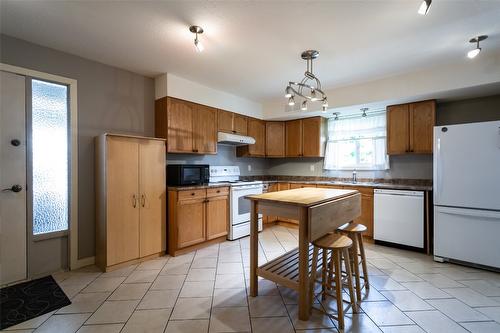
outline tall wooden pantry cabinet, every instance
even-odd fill
[[[166,248],[166,154],[165,139],[159,139],[109,134],[104,134],[95,138],[96,150],[96,263],[104,272],[151,257],[163,254]]]

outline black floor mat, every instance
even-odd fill
[[[45,277],[11,286],[0,289],[0,330],[20,323],[70,304],[71,302],[56,282],[51,276]]]

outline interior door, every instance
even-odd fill
[[[0,285],[3,285],[26,279],[27,275],[27,231],[26,208],[26,144],[25,121],[25,77],[18,75],[4,72],[0,72],[0,187],[1,191],[0,196]]]
[[[166,180],[165,176],[166,168],[165,146],[163,141],[153,140],[144,140],[139,147],[139,169],[140,177],[139,181],[140,191],[140,256],[143,257],[165,251],[166,246],[165,242],[166,228],[166,192],[165,188]]]

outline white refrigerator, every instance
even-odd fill
[[[433,162],[434,186],[434,254],[436,260],[455,260],[467,263],[478,264],[500,269],[500,121],[486,122],[434,127],[434,158]]]

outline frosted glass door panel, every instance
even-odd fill
[[[32,80],[32,112],[31,116],[32,134],[32,151],[33,235],[68,230],[69,198],[68,157],[68,86],[37,80]]]

